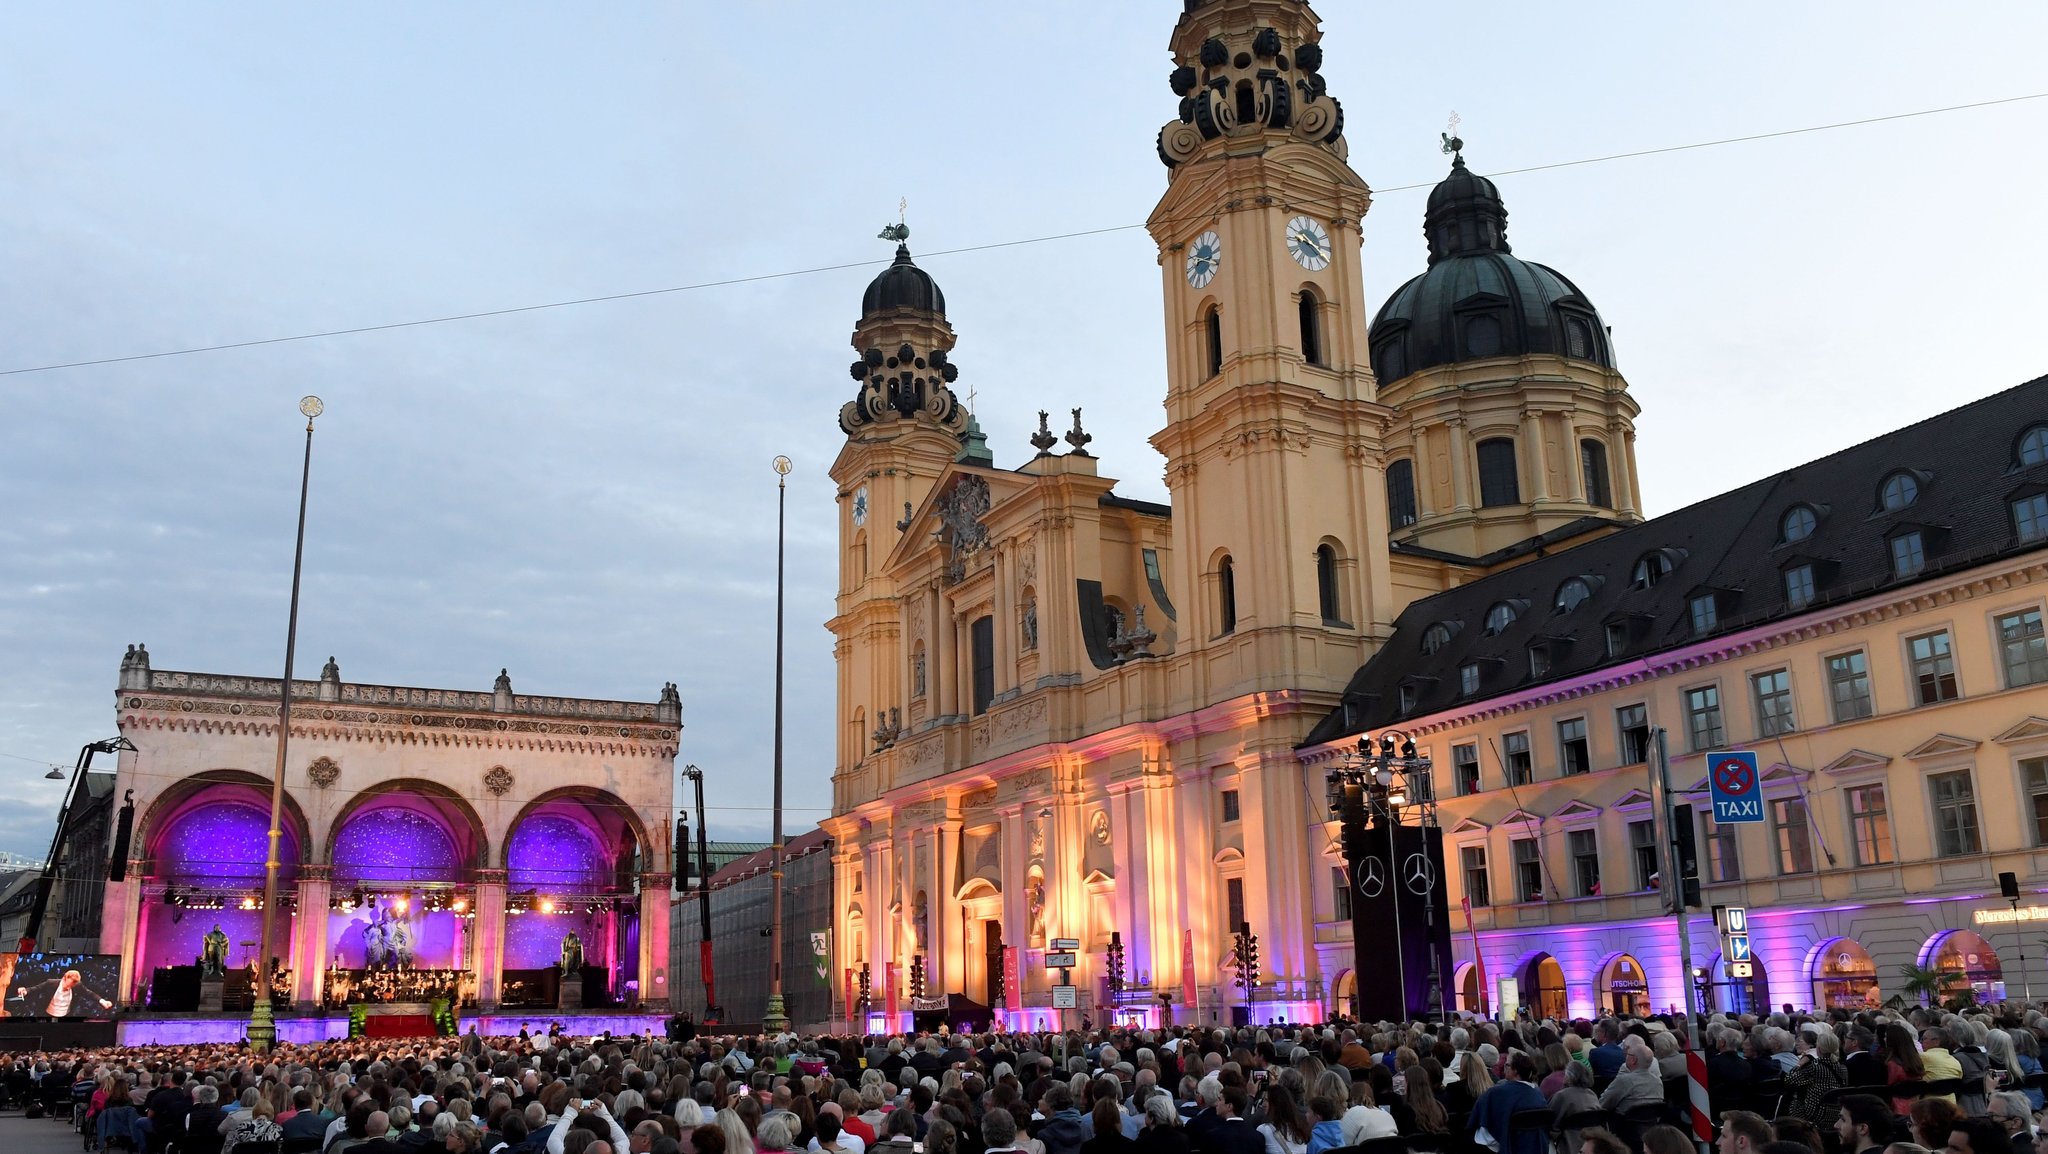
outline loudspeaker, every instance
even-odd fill
[[[118,815],[117,828],[110,857],[108,879],[113,882],[125,881],[135,813],[132,788],[125,794],[123,805]]]
[[[2000,872],[1999,880],[2001,895],[2008,900],[2017,900],[2020,895],[2016,872]]]

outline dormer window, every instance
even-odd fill
[[[1591,324],[1585,319],[1580,317],[1567,317],[1565,321],[1566,355],[1572,359],[1593,360],[1595,345]]]
[[[1403,683],[1399,688],[1400,711],[1404,715],[1411,713],[1416,707],[1420,690],[1415,683]]]
[[[2035,493],[2013,500],[2011,506],[2016,536],[2021,543],[2031,543],[2048,539],[2048,493]]]
[[[1798,505],[1787,511],[1781,520],[1780,543],[1793,543],[1805,540],[1812,535],[1817,525],[1817,518],[1810,506]]]
[[[1803,608],[1812,603],[1816,594],[1815,568],[1809,563],[1803,563],[1785,570],[1783,577],[1787,606],[1794,609]]]
[[[1459,672],[1461,694],[1468,697],[1476,695],[1480,690],[1481,672],[1479,664],[1475,662],[1470,662],[1460,667]]]
[[[1551,653],[1548,646],[1539,644],[1528,649],[1528,662],[1530,677],[1539,678],[1549,675],[1552,667]]]
[[[1923,534],[1919,529],[1915,529],[1898,534],[1891,538],[1889,543],[1893,574],[1895,578],[1907,578],[1920,574],[1926,568],[1926,553]]]
[[[1920,485],[1913,473],[1901,470],[1892,474],[1885,479],[1880,488],[1879,501],[1881,509],[1886,512],[1893,512],[1907,508],[1917,501]]]
[[[2018,443],[2016,455],[2018,466],[2025,467],[2048,463],[2048,424],[2039,424],[2028,428],[2021,436]]]
[[[1520,616],[1520,608],[1514,601],[1502,601],[1494,604],[1487,612],[1485,620],[1485,634],[1489,636],[1498,635],[1507,629]]]
[[[1639,590],[1652,588],[1669,575],[1682,554],[1669,548],[1646,554],[1640,558],[1632,570],[1631,587]]]
[[[1593,588],[1592,579],[1585,577],[1570,578],[1560,586],[1555,599],[1555,608],[1558,613],[1563,614],[1572,612],[1592,596]]]
[[[1424,655],[1434,655],[1446,646],[1452,638],[1455,631],[1452,625],[1446,622],[1438,622],[1430,625],[1425,631],[1421,640],[1420,647]]]
[[[1629,638],[1629,628],[1626,622],[1617,621],[1608,623],[1604,628],[1606,655],[1611,658],[1620,656],[1627,649]]]
[[[1707,592],[1693,597],[1690,601],[1690,618],[1692,631],[1695,636],[1703,636],[1713,631],[1718,625],[1718,601],[1715,593]]]

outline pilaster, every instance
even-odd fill
[[[506,902],[507,872],[501,869],[483,869],[476,872],[476,897],[474,905],[477,947],[478,1001],[481,1009],[494,1011],[499,1001],[504,952],[504,936],[506,929]]]

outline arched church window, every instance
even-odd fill
[[[1237,622],[1235,598],[1234,562],[1227,554],[1220,560],[1218,571],[1219,633],[1226,635],[1234,632]]]
[[[1575,359],[1590,360],[1595,358],[1594,350],[1595,346],[1591,325],[1587,320],[1577,317],[1568,317],[1565,321],[1566,355]]]
[[[1502,345],[1502,329],[1499,319],[1491,315],[1479,315],[1468,318],[1465,325],[1467,355],[1475,357],[1485,357],[1499,355]]]
[[[1414,479],[1413,460],[1401,459],[1390,463],[1387,470],[1386,480],[1389,515],[1392,527],[1399,528],[1411,525],[1417,520],[1417,504]]]
[[[1519,483],[1515,446],[1513,438],[1494,438],[1479,442],[1476,448],[1481,502],[1482,507],[1506,506],[1520,504]]]
[[[1321,616],[1325,625],[1334,625],[1342,623],[1336,549],[1326,543],[1317,547],[1316,554],[1317,582]]]
[[[1211,305],[1204,318],[1204,329],[1206,368],[1206,377],[1213,378],[1220,374],[1223,362],[1222,336],[1220,318],[1220,308]]]
[[[1298,296],[1298,313],[1301,347],[1305,363],[1318,366],[1325,366],[1321,328],[1320,303],[1312,289],[1304,289]]]
[[[1590,504],[1601,507],[1611,507],[1610,475],[1605,444],[1599,440],[1587,439],[1580,442],[1580,450],[1582,477],[1586,499]]]

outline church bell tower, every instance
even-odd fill
[[[1204,704],[1254,690],[1294,688],[1335,694],[1388,628],[1397,610],[1389,576],[1382,440],[1390,413],[1378,403],[1368,352],[1359,227],[1372,199],[1366,183],[1348,166],[1342,107],[1326,88],[1318,17],[1304,0],[1186,0],[1172,40],[1178,116],[1158,134],[1158,155],[1168,170],[1168,187],[1147,223],[1159,250],[1168,344],[1167,425],[1151,441],[1165,456],[1175,524],[1176,598],[1192,609],[1182,624],[1183,645],[1203,652]]]

